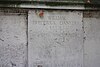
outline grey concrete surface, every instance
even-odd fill
[[[29,42],[28,49],[29,54],[28,52],[29,67],[83,67],[83,47],[82,49],[83,43],[83,37],[82,20],[82,16],[83,18],[82,12],[72,11],[56,11],[50,10],[52,11],[48,10],[50,11],[43,10],[45,11],[37,10],[30,10],[28,16],[28,32],[29,36],[28,37]]]
[[[0,67],[100,67],[100,24],[100,11],[78,11],[52,10],[36,10],[38,9],[33,10],[29,10],[28,15],[27,15],[22,12],[27,12],[23,10],[14,10],[16,11],[11,10],[5,11],[7,10],[1,10],[0,8]],[[28,21],[28,25],[27,23]]]
[[[84,67],[100,67],[100,12],[94,11],[95,12],[89,11],[91,12],[86,12],[88,16],[89,17],[85,16],[83,19],[84,23],[84,32],[85,30],[84,35],[85,39],[84,40]]]
[[[24,15],[13,13],[8,13],[0,12],[0,67],[25,67],[27,59],[27,50],[26,45],[27,41],[26,30],[27,26],[26,28],[26,16]]]

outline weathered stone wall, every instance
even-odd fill
[[[80,11],[60,10],[36,10],[38,9],[31,10],[30,8],[29,12],[27,9],[25,13],[24,10],[17,11],[9,10],[8,11],[0,10],[0,67],[100,67],[100,43],[100,19],[100,11]]]
[[[84,19],[83,17],[84,25],[84,67],[100,67],[100,12],[96,11],[97,12],[93,11],[89,11],[91,12],[84,12]]]
[[[26,27],[27,29],[26,20],[26,15],[25,15],[18,13],[8,13],[0,12],[0,67],[24,67],[26,66],[27,56],[27,47],[26,47],[27,42]]]
[[[48,11],[44,10],[44,11],[39,10],[35,11],[35,10],[33,11],[29,11],[28,20],[28,24],[29,44],[29,48],[28,46],[29,52],[28,56],[29,62],[29,67],[82,67],[83,61],[83,47],[82,49],[83,43],[83,37],[82,20],[82,16],[83,16],[82,12],[78,11]],[[38,15],[41,14],[42,14],[42,16]]]

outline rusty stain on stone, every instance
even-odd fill
[[[41,18],[45,17],[44,16],[44,11],[42,10],[36,10],[35,12],[37,16],[39,16]]]

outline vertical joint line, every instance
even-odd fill
[[[27,57],[26,66],[24,67],[28,67],[28,10],[26,13],[26,27],[27,25],[26,29],[27,41],[26,48],[27,46]]]
[[[85,34],[84,23],[84,10],[83,13],[82,21],[82,25],[83,35],[83,67],[84,67],[84,46],[85,38]]]

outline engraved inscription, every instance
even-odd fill
[[[66,20],[66,16],[48,16],[48,19],[51,20]]]
[[[82,41],[83,36],[82,31],[82,21],[81,23],[82,19],[81,20],[82,16],[77,14],[78,13],[80,12],[72,12],[56,11],[58,12],[54,11],[46,11],[45,9],[44,13],[44,17],[42,18],[39,17],[34,14],[34,11],[30,11],[29,17],[33,17],[30,19],[29,26],[29,55],[30,53],[29,58],[29,67],[37,67],[38,65],[42,65],[42,67],[82,67],[83,60],[82,56],[83,54],[82,47],[83,39]],[[76,17],[73,17],[74,16]]]
[[[68,21],[64,20],[66,21],[56,21],[58,22],[54,21],[33,21],[33,24],[37,25],[35,24],[40,25],[66,25],[71,24],[75,24],[79,21]]]

